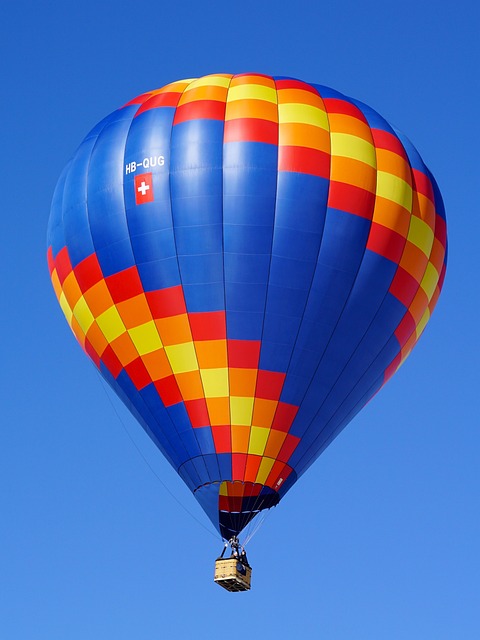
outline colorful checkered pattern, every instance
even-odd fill
[[[152,384],[165,407],[183,403],[192,429],[207,429],[216,453],[232,454],[232,479],[268,486],[276,490],[292,471],[287,462],[299,439],[288,433],[298,407],[278,401],[286,374],[259,369],[260,342],[254,341],[227,340],[225,312],[188,313],[181,286],[145,293],[135,266],[105,279],[102,275],[95,253],[73,269],[65,247],[54,260],[50,249],[48,253],[52,282],[60,304],[78,341],[99,369],[104,365],[115,380],[124,370],[138,392]]]
[[[59,180],[50,217],[48,259],[53,286],[62,309],[79,343],[184,479],[225,538],[239,532],[258,511],[273,506],[403,362],[421,335],[438,299],[445,272],[446,224],[439,190],[414,148],[373,110],[330,89],[288,78],[274,78],[259,74],[220,74],[173,83],[134,99],[100,123],[86,138]]]

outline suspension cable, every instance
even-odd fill
[[[130,441],[133,445],[142,459],[163,488],[178,505],[200,526],[212,536],[218,540],[219,535],[214,533],[199,520],[173,493],[164,482],[157,473],[134,440],[111,398],[107,390],[105,381],[97,370],[96,370],[102,384],[102,387],[119,421]]]

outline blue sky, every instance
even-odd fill
[[[310,2],[142,2],[87,0],[81,3],[17,1],[1,8],[2,88],[2,250],[1,254],[2,418],[0,458],[0,637],[11,639],[50,640],[185,638],[256,638],[301,637],[333,640],[472,639],[479,637],[480,438],[479,434],[478,245],[478,82],[480,10],[475,2]],[[212,583],[213,561],[221,547],[201,509],[134,420],[106,388],[74,340],[53,296],[45,260],[45,234],[52,194],[61,169],[86,133],[105,115],[138,94],[177,79],[215,72],[237,73],[247,71],[293,76],[333,87],[372,106],[412,140],[439,183],[448,215],[449,265],[443,294],[431,321],[410,359],[270,514],[247,550],[254,569],[252,592],[232,595]]]

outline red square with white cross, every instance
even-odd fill
[[[150,172],[137,175],[134,177],[135,193],[135,201],[137,205],[146,203],[154,200],[152,173]]]

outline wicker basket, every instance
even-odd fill
[[[246,591],[250,589],[251,585],[251,567],[245,565],[235,558],[229,558],[225,559],[221,558],[216,560],[215,569],[214,581],[227,590],[231,592]]]

